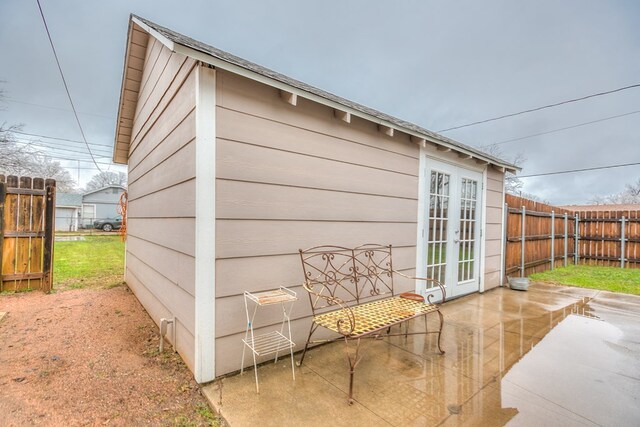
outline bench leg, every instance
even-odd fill
[[[317,329],[318,325],[314,323],[312,323],[308,337],[304,349],[302,353],[301,358],[296,364],[297,366],[301,366],[303,362],[305,356],[312,336],[316,329]]]
[[[444,318],[441,312],[438,310],[437,312],[439,316],[440,320],[440,325],[438,335],[438,340],[437,345],[438,343],[438,348],[441,354],[445,354],[445,352],[441,347],[441,338],[444,321]]]
[[[355,370],[361,359],[360,352],[360,346],[361,342],[360,338],[357,339],[356,344],[355,353],[353,357],[349,356],[348,345],[348,339],[345,338],[345,342],[349,367],[350,380],[349,381],[349,393],[348,402],[350,406],[354,403],[353,394],[353,390],[354,378]]]

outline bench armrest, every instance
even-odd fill
[[[444,285],[435,279],[429,278],[425,278],[407,275],[401,272],[396,270],[392,270],[392,272],[408,279],[415,280],[421,280],[427,282],[431,282],[440,288],[442,295],[442,302],[446,301],[446,291]],[[436,305],[432,301],[433,295],[432,293],[429,293],[426,298],[427,302]]]
[[[344,301],[337,297],[329,295],[324,295],[318,292],[313,289],[313,284],[310,284],[307,280],[303,284],[303,288],[311,295],[316,296],[316,301],[319,299],[324,299],[328,305],[336,305],[340,307],[339,311],[341,314],[336,323],[338,332],[345,336],[350,336],[353,332],[355,328],[355,315],[351,309]],[[312,302],[312,310],[315,317],[315,303]]]

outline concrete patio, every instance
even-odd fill
[[[640,425],[640,297],[571,287],[533,284],[526,293],[502,288],[448,302],[443,307],[445,322],[442,345],[447,354],[439,356],[432,336],[395,337],[364,342],[365,355],[356,372],[354,397],[356,401],[352,406],[347,405],[348,373],[343,341],[316,347],[308,352],[303,366],[296,370],[296,381],[291,380],[290,358],[258,367],[261,394],[256,394],[253,370],[212,383],[204,388],[207,398],[230,425],[293,426],[345,426],[506,425]],[[425,328],[421,318],[410,326],[417,330]]]

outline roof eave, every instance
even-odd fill
[[[122,128],[123,122],[130,119],[123,117],[123,111],[127,102],[132,103],[131,106],[135,111],[137,101],[127,101],[125,92],[127,91],[127,80],[130,76],[130,61],[132,54],[132,45],[134,42],[134,31],[143,32],[147,34],[147,38],[150,34],[156,37],[162,37],[145,24],[136,19],[135,15],[130,15],[125,52],[125,59],[122,72],[121,89],[118,108],[113,156],[113,162],[119,164],[127,164],[130,139],[125,133],[123,136]],[[121,142],[122,139],[126,140],[129,139],[128,143]],[[145,50],[148,46],[148,44],[144,48]],[[160,40],[164,43],[166,41]]]
[[[409,135],[416,141],[424,141],[453,151],[467,157],[492,166],[503,172],[517,173],[522,168],[482,152],[425,129],[421,132],[422,127],[408,123],[411,127],[401,126],[404,121],[379,112],[372,111],[395,121],[395,123],[345,104],[338,102],[342,98],[329,94],[334,100],[287,83],[271,76],[263,74],[211,54],[195,47],[185,45],[173,39],[183,37],[196,43],[193,39],[181,35],[171,38],[172,31],[132,14],[130,18],[117,124],[115,146],[113,157],[115,163],[126,164],[128,160],[128,146],[119,142],[121,119],[133,31],[135,25],[167,47],[170,51],[181,54],[210,65],[242,76],[253,80],[344,112],[388,128],[394,129]],[[154,28],[153,24],[161,28],[168,34]],[[363,105],[362,110],[372,110]]]
[[[261,74],[235,64],[230,63],[207,53],[175,42],[173,42],[173,51],[208,64],[276,88],[285,91],[289,92],[321,104],[350,113],[350,114],[380,125],[389,127],[418,138],[423,139],[431,143],[443,146],[460,153],[466,154],[475,159],[481,160],[504,169],[504,171],[515,173],[522,168],[507,162],[499,162],[495,159],[460,147],[429,135],[420,133],[410,129],[402,127],[374,116],[365,113],[361,111],[309,92],[304,90]]]
[[[122,112],[124,97],[126,78],[129,60],[131,39],[132,39],[133,25],[133,19],[129,19],[128,32],[126,44],[125,59],[123,66],[121,85],[121,90],[118,105],[118,111],[115,134],[113,155],[112,159],[115,164],[127,164],[128,160],[125,155],[125,158],[118,154],[119,144],[118,140],[121,135],[121,128]]]
[[[147,24],[140,19],[135,15],[132,14],[130,21],[136,24],[148,33],[155,38],[173,52],[176,52],[175,48],[176,44],[171,40]]]
[[[91,194],[110,188],[118,188],[124,190],[122,191],[126,191],[126,188],[123,186],[115,184],[110,185],[104,186],[98,189],[92,190],[81,194],[84,196]]]

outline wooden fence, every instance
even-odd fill
[[[43,179],[0,175],[0,291],[17,291],[39,289],[49,292],[52,287],[52,266],[55,211],[55,181]]]
[[[576,212],[580,215],[577,219],[579,231],[578,249],[581,264],[612,266],[626,268],[640,268],[640,211],[591,211],[589,212]]]
[[[640,268],[640,211],[621,211],[603,212],[599,211],[575,212],[511,195],[506,195],[504,226],[505,230],[505,276],[524,276],[561,266],[572,264],[583,264],[613,266],[625,268]]]

